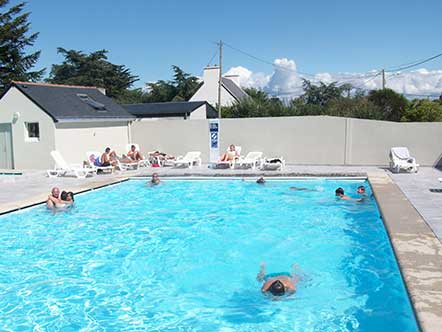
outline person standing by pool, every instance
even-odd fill
[[[266,267],[263,262],[260,267],[260,270],[257,276],[257,281],[265,281],[261,289],[262,293],[269,293],[275,296],[291,295],[296,292],[296,277],[288,272],[282,272],[266,274]]]

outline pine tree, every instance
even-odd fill
[[[25,49],[30,46],[33,46],[38,36],[38,33],[28,34],[30,27],[28,20],[30,13],[22,13],[25,3],[20,3],[7,9],[9,0],[0,0],[0,91],[3,91],[12,80],[27,81],[39,81],[44,73],[44,69],[37,71],[29,71],[34,66],[38,60],[40,55],[40,51],[28,54],[26,53]]]

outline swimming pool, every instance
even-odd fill
[[[71,331],[130,331],[135,330],[164,331],[417,331],[416,321],[374,199],[363,203],[336,201],[333,190],[341,185],[351,196],[364,181],[319,179],[307,180],[270,181],[262,186],[246,180],[205,180],[167,181],[156,187],[146,187],[143,181],[129,181],[77,196],[76,205],[71,211],[53,214],[40,206],[0,216],[0,330]],[[289,271],[293,263],[302,279],[294,296],[275,302],[260,293],[261,284],[255,279],[261,261],[266,262],[268,272]],[[310,188],[315,191],[290,191],[289,186]]]

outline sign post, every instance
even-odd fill
[[[218,161],[219,157],[219,120],[217,119],[210,119],[209,122],[209,149],[210,153],[209,157],[210,163],[215,163]]]

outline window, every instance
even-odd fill
[[[25,141],[32,142],[39,142],[40,138],[39,123],[37,122],[25,122]]]
[[[99,112],[107,112],[105,105],[94,100],[89,96],[86,94],[77,94],[78,97],[84,102]]]

